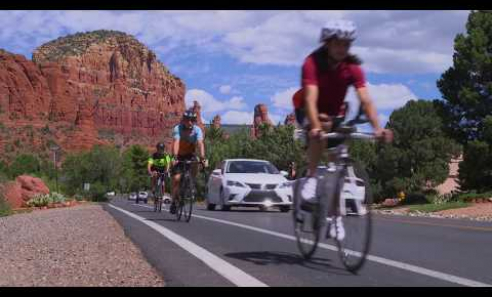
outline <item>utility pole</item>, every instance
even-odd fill
[[[58,185],[58,175],[57,160],[57,151],[58,153],[61,148],[56,144],[52,144],[54,145],[51,145],[50,149],[53,153],[53,161],[55,173],[55,186],[56,192],[59,192]]]

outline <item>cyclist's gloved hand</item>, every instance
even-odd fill
[[[309,137],[315,139],[319,139],[321,137],[321,133],[322,129],[316,128],[314,128],[309,131]]]
[[[376,138],[380,139],[387,143],[391,143],[393,140],[393,131],[389,129],[385,129],[381,128],[375,130],[375,134]]]

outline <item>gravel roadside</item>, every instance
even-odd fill
[[[165,286],[164,281],[154,268],[146,261],[140,251],[125,235],[121,227],[107,212],[103,210],[101,205],[90,204],[70,208],[50,209],[0,218],[0,286],[155,286]]]

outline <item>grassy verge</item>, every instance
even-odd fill
[[[452,202],[440,204],[425,204],[413,205],[409,206],[409,212],[418,212],[416,211],[429,213],[430,212],[436,212],[449,209],[463,208],[471,205],[471,203],[461,202],[463,201],[459,201],[455,202]]]
[[[10,207],[7,203],[3,198],[4,197],[0,196],[0,217],[9,215],[13,212],[12,211]]]

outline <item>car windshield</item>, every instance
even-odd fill
[[[279,174],[278,169],[270,163],[266,162],[252,161],[234,161],[229,163],[226,173],[258,173],[275,174]]]

